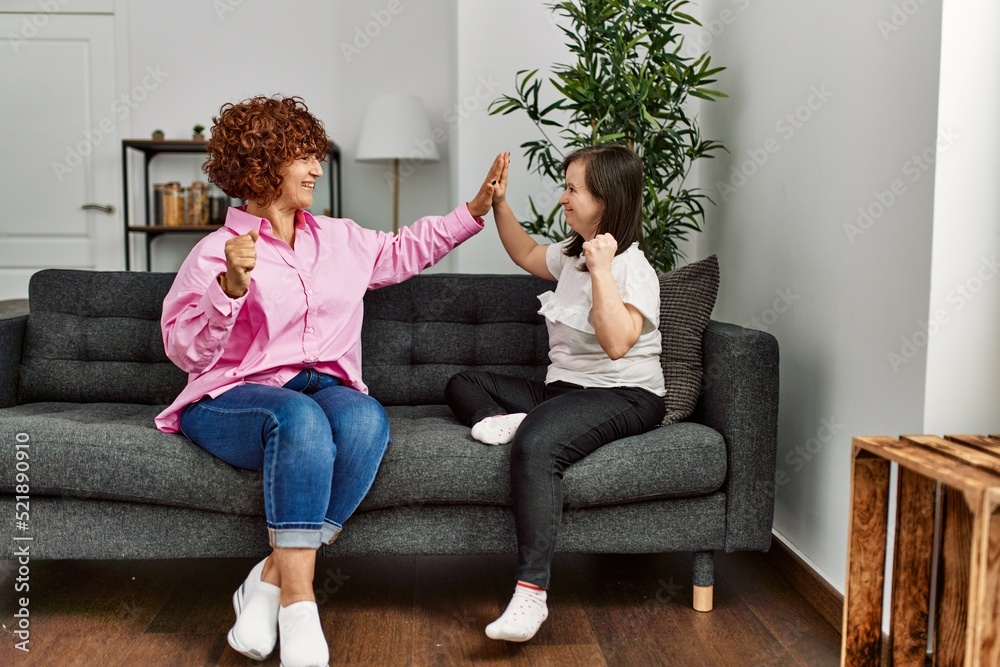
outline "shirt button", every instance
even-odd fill
[[[316,359],[316,357],[314,356],[310,356],[309,359],[309,361],[315,361]]]
[[[314,328],[313,327],[309,327],[307,330],[308,333],[312,333],[314,332]]]
[[[311,295],[313,294],[313,290],[312,289],[308,289],[307,292],[307,294]]]

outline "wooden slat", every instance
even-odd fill
[[[966,656],[966,636],[968,612],[968,596],[970,576],[970,557],[973,532],[973,517],[963,492],[945,486],[942,499],[942,526],[943,534],[940,563],[942,587],[936,622],[936,646],[933,664],[944,667],[964,665]]]
[[[975,635],[976,657],[981,665],[1000,665],[1000,493],[987,495],[981,525],[983,529],[983,556],[980,560],[984,567],[977,596],[980,602],[977,609]]]
[[[927,645],[931,566],[934,531],[934,513],[936,481],[900,466],[898,481],[895,550],[894,556],[890,636],[892,663],[895,667],[924,667]]]
[[[955,442],[940,438],[929,436],[903,436],[903,441],[932,449],[969,465],[1000,475],[1000,459],[994,456]],[[996,483],[1000,483],[999,477]]]
[[[949,435],[944,437],[950,441],[968,446],[976,449],[985,453],[1000,457],[1000,440],[993,438],[975,435]]]
[[[964,463],[942,453],[907,442],[901,442],[892,438],[880,437],[859,437],[853,439],[854,445],[874,454],[905,466],[954,488],[976,490],[1000,486],[1000,476]],[[915,438],[920,436],[906,436],[910,438]]]
[[[986,493],[967,494],[966,501],[972,514],[971,524],[972,528],[968,555],[969,567],[967,602],[965,644],[966,665],[970,666],[983,664],[980,659],[979,634],[977,624],[985,603],[983,599],[989,532],[989,512],[985,511]]]
[[[881,651],[881,631],[890,466],[889,461],[854,446],[852,459],[851,502],[848,542],[849,548],[842,634],[841,666],[868,666],[878,664]]]

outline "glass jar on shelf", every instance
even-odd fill
[[[152,215],[151,219],[147,221],[146,225],[153,225],[160,226],[164,225],[163,201],[164,191],[166,184],[162,183],[153,183],[153,194]]]
[[[163,225],[171,227],[185,225],[185,190],[179,182],[170,182],[163,186],[162,206],[163,220]]]
[[[215,184],[210,184],[208,189],[209,205],[209,224],[214,225],[224,225],[227,216],[229,205],[229,197],[219,188]]]
[[[186,224],[192,226],[204,226],[208,224],[208,206],[207,183],[197,181],[192,183],[189,189],[187,199],[187,217]]]

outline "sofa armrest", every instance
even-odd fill
[[[22,356],[23,344],[26,327],[27,314],[7,317],[0,316],[0,408],[12,407],[17,404],[18,394],[18,377]]]
[[[691,419],[708,426],[722,434],[727,446],[727,477],[724,488],[727,498],[726,551],[767,550],[770,544],[774,507],[774,477],[775,471],[779,377],[777,340],[770,334],[712,320],[703,335],[703,375],[701,396]]]

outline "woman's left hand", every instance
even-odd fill
[[[592,272],[596,270],[606,269],[610,270],[611,265],[618,247],[617,242],[613,235],[605,233],[596,235],[596,236],[583,244],[582,249],[588,270]]]
[[[467,203],[467,207],[470,213],[476,217],[481,217],[490,211],[493,201],[494,190],[496,183],[501,177],[503,169],[503,161],[504,153],[499,153],[495,159],[485,180],[475,198]]]

